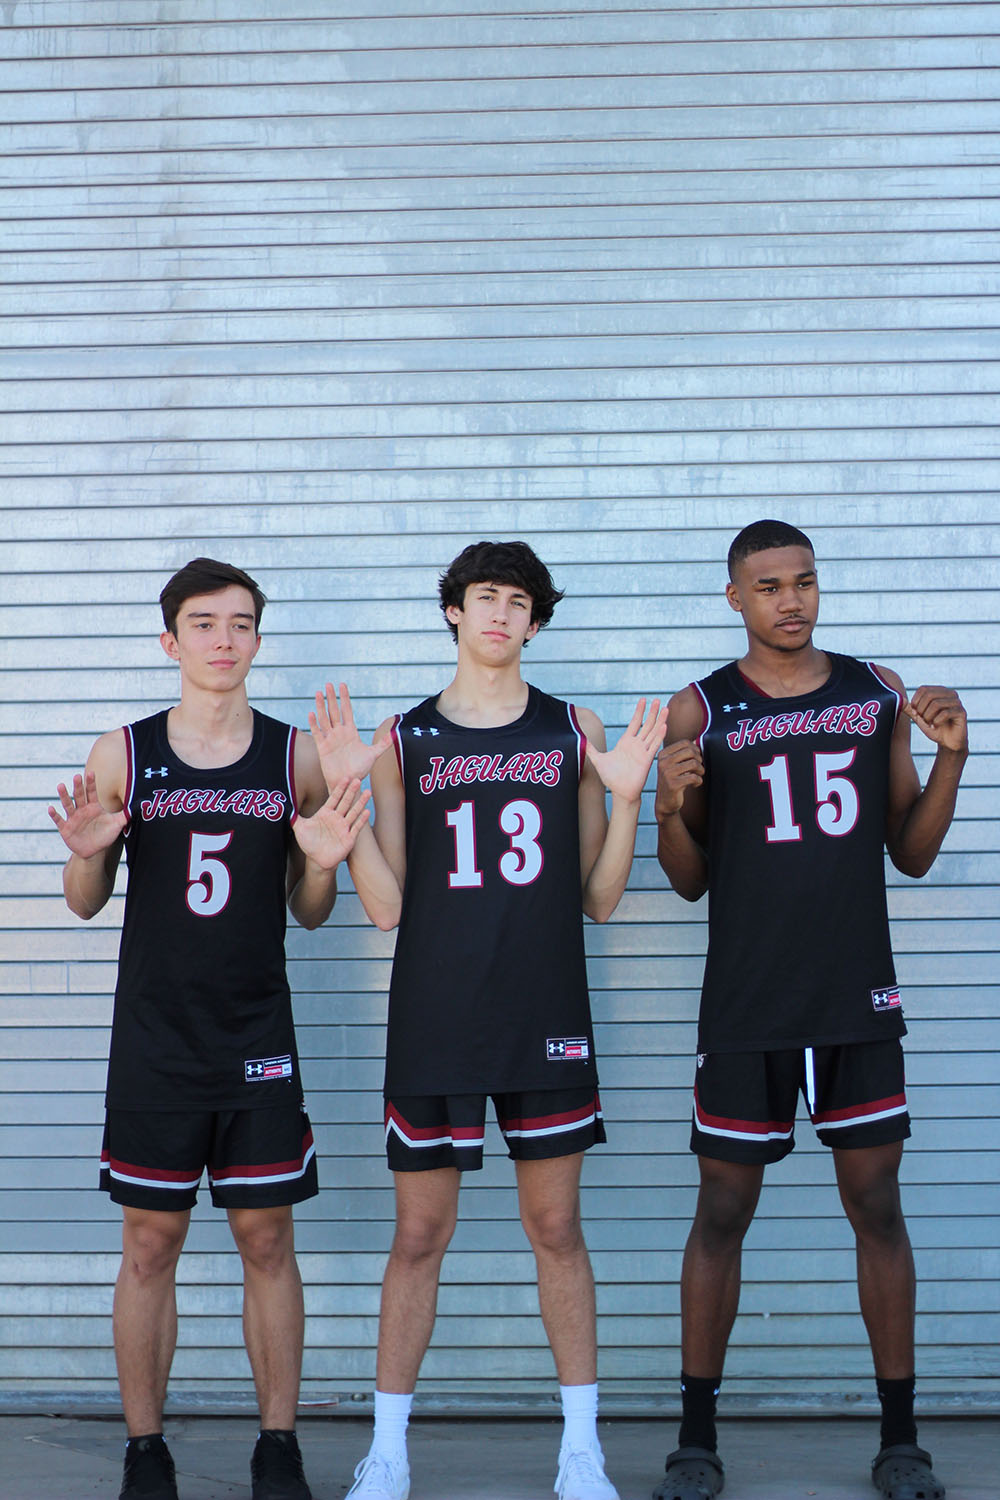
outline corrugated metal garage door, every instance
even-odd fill
[[[173,694],[154,602],[165,575],[198,551],[227,555],[259,576],[272,600],[253,681],[260,706],[303,723],[311,691],[329,673],[349,679],[365,726],[444,683],[453,657],[433,600],[437,571],[472,537],[520,534],[535,543],[569,596],[528,656],[531,679],[622,724],[639,691],[670,692],[742,648],[721,592],[728,539],[746,521],[776,512],[814,535],[827,592],[821,641],[960,688],[977,725],[957,823],[931,876],[890,892],[901,979],[909,995],[911,1103],[919,1124],[907,1156],[906,1198],[920,1275],[921,1391],[944,1402],[995,1404],[998,1270],[997,691],[996,316],[996,5],[575,5],[569,10],[366,0],[361,13],[322,21],[270,0],[72,0],[4,5],[0,201],[2,758],[4,762],[0,1043],[0,1402],[39,1401],[50,1391],[114,1397],[109,1315],[118,1221],[94,1188],[120,899],[89,928],[69,917],[59,895],[60,846],[43,808],[99,731],[150,711]],[[664,889],[648,809],[631,887],[614,924],[588,933],[610,1145],[588,1162],[585,1210],[599,1288],[606,1403],[652,1408],[678,1371],[677,1272],[694,1196],[686,1124],[705,916]],[[392,941],[366,927],[351,895],[320,934],[290,934],[291,972],[325,1192],[298,1215],[309,1319],[305,1393],[315,1400],[372,1389],[379,1277],[392,1226],[378,1120],[384,995]],[[746,1287],[726,1387],[751,1405],[784,1398],[792,1374],[803,1400],[831,1410],[870,1394],[870,1360],[855,1302],[853,1253],[830,1176],[806,1129],[801,1150],[771,1176],[745,1258]],[[466,1405],[547,1397],[553,1384],[507,1166],[496,1140],[488,1170],[468,1188],[420,1392]],[[175,1400],[249,1400],[235,1261],[223,1221],[199,1208],[184,1261]]]

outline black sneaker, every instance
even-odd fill
[[[313,1500],[304,1476],[303,1464],[295,1431],[262,1430],[258,1437],[251,1460],[252,1500]]]
[[[118,1500],[179,1500],[175,1480],[175,1466],[161,1433],[129,1439],[126,1446],[122,1487]]]

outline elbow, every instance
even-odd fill
[[[607,923],[613,914],[617,906],[617,902],[613,904],[594,902],[584,902],[583,907],[584,913],[593,921],[600,924]]]
[[[399,925],[400,911],[387,911],[381,911],[372,914],[371,918],[374,924],[379,930],[387,932],[393,930]]]
[[[670,880],[672,891],[687,902],[694,903],[701,899],[707,889],[707,882],[687,882]]]
[[[913,879],[919,879],[928,873],[934,862],[934,857],[906,856],[899,854],[890,854],[890,858],[893,865],[901,874]]]

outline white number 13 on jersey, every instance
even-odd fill
[[[817,825],[823,833],[832,837],[840,837],[851,832],[856,824],[859,812],[859,802],[856,788],[850,780],[836,773],[847,770],[854,760],[855,750],[814,754],[814,765]],[[777,754],[772,761],[759,767],[758,774],[770,791],[772,822],[765,830],[768,843],[798,841],[802,838],[801,825],[795,821],[787,756]]]
[[[512,885],[528,885],[538,878],[543,865],[543,853],[538,840],[542,825],[541,813],[535,804],[522,798],[507,803],[500,812],[498,821],[502,832],[508,836],[510,846],[497,863],[503,879]],[[477,863],[475,821],[475,803],[467,801],[446,813],[446,822],[454,831],[456,852],[455,867],[448,875],[449,888],[474,888],[483,886],[483,874]]]

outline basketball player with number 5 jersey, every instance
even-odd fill
[[[874,1484],[890,1500],[942,1500],[928,1452],[917,1446],[914,1418],[914,1268],[897,1182],[903,1141],[910,1134],[900,1037],[906,1031],[889,938],[883,850],[906,876],[920,877],[931,867],[950,824],[968,747],[966,713],[952,689],[921,686],[908,703],[901,679],[890,669],[818,648],[812,640],[820,603],[816,563],[810,539],[784,522],[766,520],[743,529],[730,547],[727,598],[747,629],[747,653],[672,698],[666,748],[659,755],[656,807],[659,862],[679,895],[693,902],[709,891],[709,942],[701,1000],[691,1146],[699,1157],[700,1192],[682,1269],[682,1425],[653,1500],[710,1500],[724,1485],[716,1441],[715,1403],[739,1298],[741,1245],[754,1214],[766,1166],[792,1151],[797,1100],[801,1092],[821,1143],[831,1148],[840,1196],[856,1240],[861,1308],[871,1345],[882,1414],[881,1445],[871,1467]],[[935,763],[922,791],[910,749],[911,723],[937,746]]]
[[[385,1094],[386,1153],[395,1175],[396,1231],[382,1290],[372,1448],[358,1466],[350,1496],[369,1500],[405,1500],[410,1488],[405,1433],[415,1381],[433,1326],[441,1262],[456,1221],[461,1172],[481,1168],[487,1099],[491,1097],[516,1172],[521,1219],[535,1255],[541,1310],[560,1382],[564,1423],[555,1487],[560,1500],[617,1500],[598,1442],[594,1284],[578,1214],[583,1151],[604,1140],[584,958],[582,916],[606,921],[619,903],[631,865],[642,789],[665,730],[665,714],[642,699],[616,747],[607,753],[598,716],[541,692],[521,678],[521,653],[561,599],[546,568],[525,543],[480,542],[465,549],[440,579],[440,603],[458,648],[457,675],[444,691],[382,725],[372,746],[361,745],[346,692],[319,694],[311,725],[328,783],[372,773],[375,829],[361,828],[349,865],[368,915],[382,928],[399,927],[390,989]]]
[[[175,1273],[203,1170],[207,1167],[213,1203],[226,1211],[244,1267],[244,1332],[260,1408],[261,1429],[251,1462],[252,1500],[310,1500],[294,1429],[303,1341],[303,1300],[294,1251],[292,1206],[318,1192],[312,1133],[303,1101],[284,952],[286,902],[300,924],[311,929],[327,919],[336,898],[336,872],[368,814],[357,780],[327,789],[312,739],[249,707],[245,681],[258,650],[264,595],[251,577],[229,564],[198,557],[171,578],[161,593],[163,649],[180,671],[180,701],[173,707],[101,736],[72,788],[58,786],[62,811],[48,809],[71,854],[64,870],[65,897],[73,913],[87,920],[107,905],[123,851],[129,871],[112,1030],[100,1183],[123,1212],[123,1257],[115,1294],[114,1333],[119,1382],[129,1436],[120,1500],[177,1500],[174,1466],[162,1434],[163,1407],[176,1336]]]

